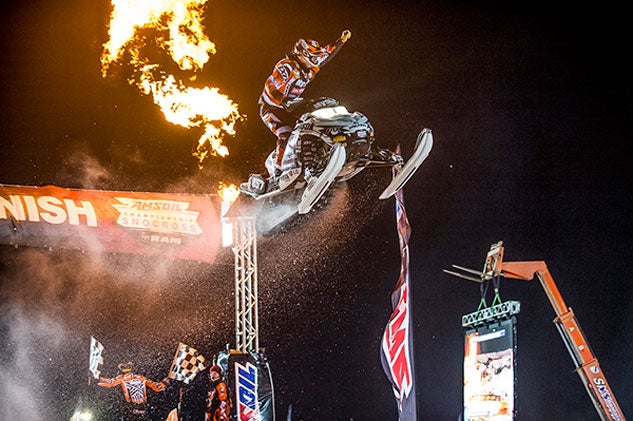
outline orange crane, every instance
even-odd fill
[[[504,250],[503,243],[499,241],[491,246],[486,258],[482,272],[452,265],[456,268],[481,276],[477,278],[450,271],[445,272],[467,279],[483,283],[500,276],[508,278],[532,281],[534,277],[538,278],[556,314],[554,322],[565,344],[576,367],[576,371],[581,379],[602,421],[624,421],[625,417],[621,410],[601,368],[597,359],[593,353],[571,308],[566,305],[545,262],[539,261],[503,262],[503,256]]]

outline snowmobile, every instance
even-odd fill
[[[291,204],[292,210],[301,214],[309,213],[325,194],[333,183],[345,182],[367,168],[376,168],[381,167],[396,168],[396,175],[380,195],[380,199],[387,199],[403,187],[430,153],[433,143],[432,130],[425,128],[419,133],[413,154],[406,163],[400,154],[381,148],[375,144],[374,128],[365,115],[357,111],[351,112],[336,99],[328,97],[307,100],[302,99],[291,105],[293,112],[298,118],[288,140],[281,166],[283,170],[287,168],[280,176],[267,179],[257,174],[251,174],[248,182],[241,185],[240,192],[260,201],[267,201],[274,206],[277,203]]]

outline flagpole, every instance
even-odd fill
[[[409,314],[410,328],[412,331],[415,324],[413,318],[413,311],[411,303],[413,302],[413,289],[410,277],[412,275],[408,272],[409,280],[408,278],[409,285],[407,289],[409,295],[407,305],[409,308]],[[415,365],[415,346],[411,346],[410,353],[411,362],[412,366],[412,381],[414,385],[417,385]],[[415,401],[416,415],[419,414],[419,403],[417,397],[418,389],[414,387],[414,392],[416,396],[414,396]],[[411,345],[413,345],[413,332],[410,332],[411,336]],[[402,196],[403,201],[404,203],[404,196]]]
[[[182,384],[179,389],[179,402],[177,408],[177,413],[178,421],[181,421],[181,408],[183,391]]]

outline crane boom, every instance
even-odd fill
[[[585,336],[571,308],[567,306],[547,266],[544,261],[502,262],[503,248],[501,242],[491,245],[491,250],[488,254],[482,275],[482,279],[486,276],[496,276],[500,275],[507,278],[530,280],[537,276],[557,316],[554,322],[565,344],[576,367],[576,371],[581,379],[602,421],[624,421],[625,417],[621,410],[601,368],[597,359],[593,353]]]

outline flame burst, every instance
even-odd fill
[[[217,194],[222,198],[223,202],[227,202],[229,206],[238,198],[239,194],[239,190],[237,186],[233,184],[227,185],[221,182]]]
[[[203,9],[207,0],[112,0],[113,7],[109,29],[109,39],[104,45],[101,61],[102,76],[106,77],[112,64],[127,56],[134,70],[133,75],[128,79],[129,83],[138,87],[143,94],[152,95],[154,103],[159,106],[168,121],[186,128],[197,127],[203,128],[194,156],[198,157],[200,165],[208,155],[228,156],[229,150],[221,143],[225,135],[235,135],[235,123],[245,118],[238,111],[237,104],[213,87],[198,88],[188,87],[144,56],[141,51],[148,44],[142,30],[158,31],[154,41],[157,46],[166,51],[182,71],[200,71],[209,60],[210,54],[216,54],[215,45],[204,33],[202,22]]]

